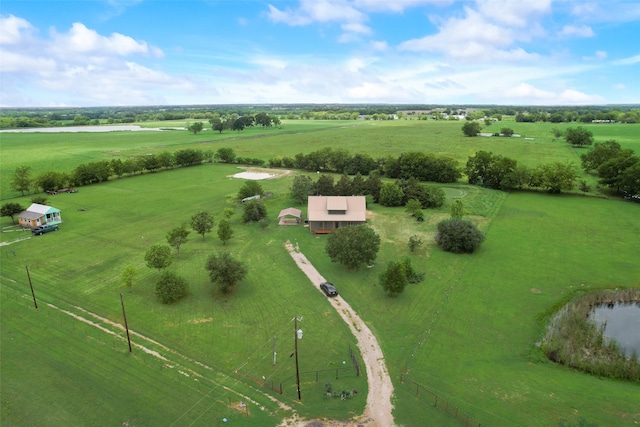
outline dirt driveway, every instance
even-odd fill
[[[355,337],[366,367],[368,383],[368,394],[364,414],[351,422],[338,421],[302,420],[284,420],[281,426],[295,426],[302,427],[310,425],[319,426],[342,426],[347,427],[365,425],[372,427],[390,427],[394,425],[392,413],[393,406],[391,400],[393,393],[393,386],[385,362],[383,354],[375,336],[358,315],[341,296],[337,296],[328,300],[347,324]],[[288,241],[284,245],[298,266],[307,276],[310,280],[312,285],[320,292],[318,285],[325,280],[301,252]]]

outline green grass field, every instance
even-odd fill
[[[535,344],[542,336],[548,315],[575,292],[600,287],[640,287],[638,204],[578,195],[549,196],[543,193],[506,193],[459,184],[442,186],[449,199],[462,197],[467,213],[488,235],[480,250],[474,255],[453,255],[440,251],[433,242],[436,223],[448,215],[448,207],[427,211],[424,223],[414,221],[401,209],[370,205],[370,224],[382,238],[381,249],[375,267],[351,272],[330,261],[324,252],[326,236],[314,237],[303,227],[277,227],[275,217],[280,209],[294,205],[288,196],[292,177],[263,181],[269,218],[268,227],[240,224],[240,211],[233,199],[243,182],[228,177],[239,170],[234,166],[212,164],[114,180],[50,198],[47,202],[63,211],[60,231],[0,247],[2,425],[221,425],[225,416],[231,425],[277,425],[289,412],[280,408],[269,396],[295,408],[302,416],[344,419],[363,412],[367,378],[354,376],[347,350],[356,345],[346,325],[297,268],[282,245],[288,240],[295,242],[323,276],[337,284],[342,295],[368,324],[382,345],[396,391],[395,421],[402,426],[460,425],[459,421],[419,397],[400,375],[423,384],[485,425],[577,425],[581,419],[598,426],[637,425],[640,421],[640,386],[593,377],[549,363]],[[16,166],[27,163],[45,169],[56,163],[69,171],[75,164],[118,155],[195,147],[232,147],[238,155],[263,158],[313,151],[328,145],[377,156],[421,149],[465,160],[474,149],[484,149],[529,163],[576,159],[573,149],[552,138],[550,124],[509,124],[515,132],[534,137],[534,141],[462,137],[457,123],[401,121],[319,129],[288,133],[262,137],[213,141],[212,134],[193,136],[181,131],[78,135],[2,134],[2,187],[5,200],[6,180]],[[237,209],[231,221],[235,235],[224,247],[213,232],[204,239],[192,233],[169,269],[185,277],[190,285],[190,296],[174,306],[161,306],[152,294],[158,272],[144,267],[144,253],[151,244],[165,243],[165,234],[203,208],[219,219],[226,206]],[[250,273],[233,295],[223,297],[215,293],[203,265],[210,254],[225,250],[247,264]],[[416,270],[425,272],[425,281],[407,288],[397,299],[387,299],[376,281],[388,262],[409,255]],[[296,402],[292,317],[303,316],[304,338],[299,343],[303,401]],[[638,148],[628,125],[593,125],[596,141],[608,139],[615,128],[620,142]],[[124,295],[129,327],[135,332],[133,353],[129,354],[123,330],[109,323],[123,324],[119,293]],[[358,389],[359,395],[347,402],[323,396],[327,381],[336,389]],[[2,217],[0,243],[10,243],[28,235],[12,227],[10,219]],[[131,291],[120,285],[119,275],[128,263],[140,271]],[[410,254],[405,243],[415,233],[427,242],[417,253]],[[25,267],[29,269],[40,309],[34,310]],[[257,384],[263,379],[285,389],[282,395]],[[31,196],[10,199],[27,205]],[[274,337],[278,363],[272,364]],[[70,315],[95,322],[103,330]],[[49,158],[42,152],[56,146]]]

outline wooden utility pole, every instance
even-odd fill
[[[126,332],[128,343],[130,353],[131,351],[132,353],[132,349],[129,331],[127,321],[125,310],[122,293],[120,293],[120,296],[123,314]]]
[[[294,348],[295,356],[296,374],[297,392],[298,396],[298,400],[301,400],[300,377],[299,375],[298,352],[298,347],[297,343],[299,338],[299,334],[297,326],[297,315],[294,319]]]
[[[30,275],[28,268],[28,266],[25,266],[29,282],[31,290],[34,303],[35,307],[35,309],[38,309],[37,303],[34,291],[31,280]]]

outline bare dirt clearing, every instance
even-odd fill
[[[262,168],[240,167],[245,172],[236,173],[230,177],[237,178],[253,180],[260,180],[278,178],[285,176],[288,176],[292,174],[291,170],[274,169]]]
[[[328,300],[347,324],[358,341],[358,346],[366,366],[368,385],[368,394],[364,414],[360,417],[351,421],[301,420],[296,417],[284,420],[280,425],[281,427],[290,426],[304,427],[309,426],[334,426],[353,427],[363,425],[374,427],[390,427],[394,425],[392,413],[393,407],[391,400],[393,393],[393,388],[381,348],[372,332],[353,309],[341,297],[337,296]],[[321,292],[318,285],[325,280],[301,252],[288,241],[284,245],[298,266],[307,276],[316,289]]]

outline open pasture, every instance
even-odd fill
[[[5,199],[18,195],[9,187],[15,168],[30,164],[32,176],[51,170],[70,173],[78,164],[107,159],[135,157],[151,153],[170,152],[190,148],[215,152],[220,148],[232,148],[237,156],[268,160],[272,158],[287,156],[292,157],[299,153],[307,154],[324,148],[345,149],[352,154],[366,153],[374,157],[398,156],[402,152],[421,151],[454,158],[462,165],[479,150],[490,151],[516,160],[530,168],[543,163],[568,161],[580,166],[579,156],[589,148],[573,149],[561,139],[554,139],[551,128],[575,127],[580,124],[518,123],[508,120],[492,124],[485,131],[499,132],[500,127],[510,127],[523,138],[478,137],[470,138],[463,136],[460,121],[429,121],[407,120],[385,121],[319,121],[283,120],[281,128],[249,128],[241,132],[226,131],[221,134],[210,130],[194,135],[186,131],[175,130],[171,131],[82,133],[0,133],[2,168],[0,172],[0,198]],[[583,126],[593,131],[596,143],[615,138],[625,147],[640,153],[640,142],[636,136],[638,126],[626,124],[591,124]]]
[[[275,215],[283,208],[296,205],[287,197],[292,177],[260,181],[267,193],[268,227],[241,224],[234,197],[243,182],[228,177],[239,170],[235,166],[214,164],[119,179],[49,198],[49,202],[63,211],[61,231],[0,247],[2,313],[2,410],[18,425],[30,425],[30,414],[48,414],[49,425],[68,425],[85,416],[80,408],[100,400],[102,415],[96,424],[113,425],[132,420],[134,425],[181,425],[217,425],[230,408],[237,425],[275,425],[288,413],[266,397],[269,393],[306,417],[346,418],[362,413],[367,379],[347,373],[337,379],[335,370],[349,365],[348,346],[356,347],[347,327],[297,268],[282,245],[287,240],[295,242],[323,276],[337,284],[341,294],[368,324],[381,343],[396,391],[395,418],[399,426],[460,425],[420,398],[400,376],[422,383],[485,425],[575,425],[582,419],[597,426],[635,425],[640,422],[639,385],[594,378],[545,361],[535,342],[542,336],[546,317],[574,292],[606,286],[640,286],[638,204],[574,195],[551,196],[541,193],[504,193],[460,184],[444,185],[447,196],[462,199],[467,213],[488,236],[475,255],[450,255],[439,250],[432,241],[437,222],[448,216],[448,207],[426,211],[424,223],[414,221],[401,209],[370,205],[370,224],[382,238],[381,249],[375,267],[351,272],[330,261],[324,252],[326,236],[314,237],[303,227],[277,227]],[[314,151],[325,146],[382,155],[434,148],[465,161],[470,144],[520,160],[550,162],[519,139],[463,138],[458,122],[365,122],[363,126],[214,142],[209,149],[232,147],[238,155],[263,158]],[[213,232],[204,238],[192,233],[169,269],[188,279],[191,295],[174,306],[160,306],[152,292],[159,273],[144,266],[144,253],[150,245],[164,243],[166,233],[203,208],[219,219],[225,206],[237,209],[231,220],[234,236],[224,247]],[[46,302],[96,321],[89,311],[108,321],[123,324],[119,293],[124,295],[130,328],[148,339],[131,337],[136,342],[205,377],[197,383],[137,347],[129,356],[121,329],[119,338],[70,320],[47,306]],[[233,295],[223,297],[214,292],[203,266],[208,255],[226,249],[248,266],[249,274]],[[152,139],[162,132],[107,135],[77,164],[115,155],[108,150],[161,151],[170,145],[170,136],[160,145]],[[425,272],[425,281],[407,288],[398,298],[388,299],[376,283],[387,262],[409,255],[415,270]],[[304,337],[299,344],[303,402],[295,402],[292,317],[303,316]],[[576,159],[572,149],[549,133],[546,141],[534,140],[562,159]],[[324,384],[360,390],[359,397],[345,401],[323,397]],[[170,131],[180,149],[208,144],[211,139]],[[139,269],[136,284],[128,291],[118,280],[127,263]],[[27,264],[42,308],[33,311],[25,270]],[[263,377],[285,384],[283,396],[256,384]],[[83,149],[72,134],[56,140],[83,158]],[[411,234],[419,234],[426,244],[412,255],[405,244]],[[71,404],[64,396],[67,389],[87,383],[95,385],[92,392],[77,391]],[[238,393],[251,398],[248,417],[237,409]],[[57,381],[35,381],[30,367],[39,367],[44,377],[59,376]],[[1,233],[3,244],[25,236],[18,231]],[[56,394],[55,410],[35,396]],[[131,387],[125,378],[139,378],[145,391]],[[27,138],[36,150],[45,146],[45,140]],[[3,195],[5,186],[5,137],[3,133]],[[12,230],[9,218],[2,218],[3,231]],[[274,336],[278,361],[272,365]],[[47,315],[66,326],[57,329]],[[27,205],[29,196],[13,199]],[[58,160],[72,169],[72,160]],[[12,157],[13,165],[25,164]]]

